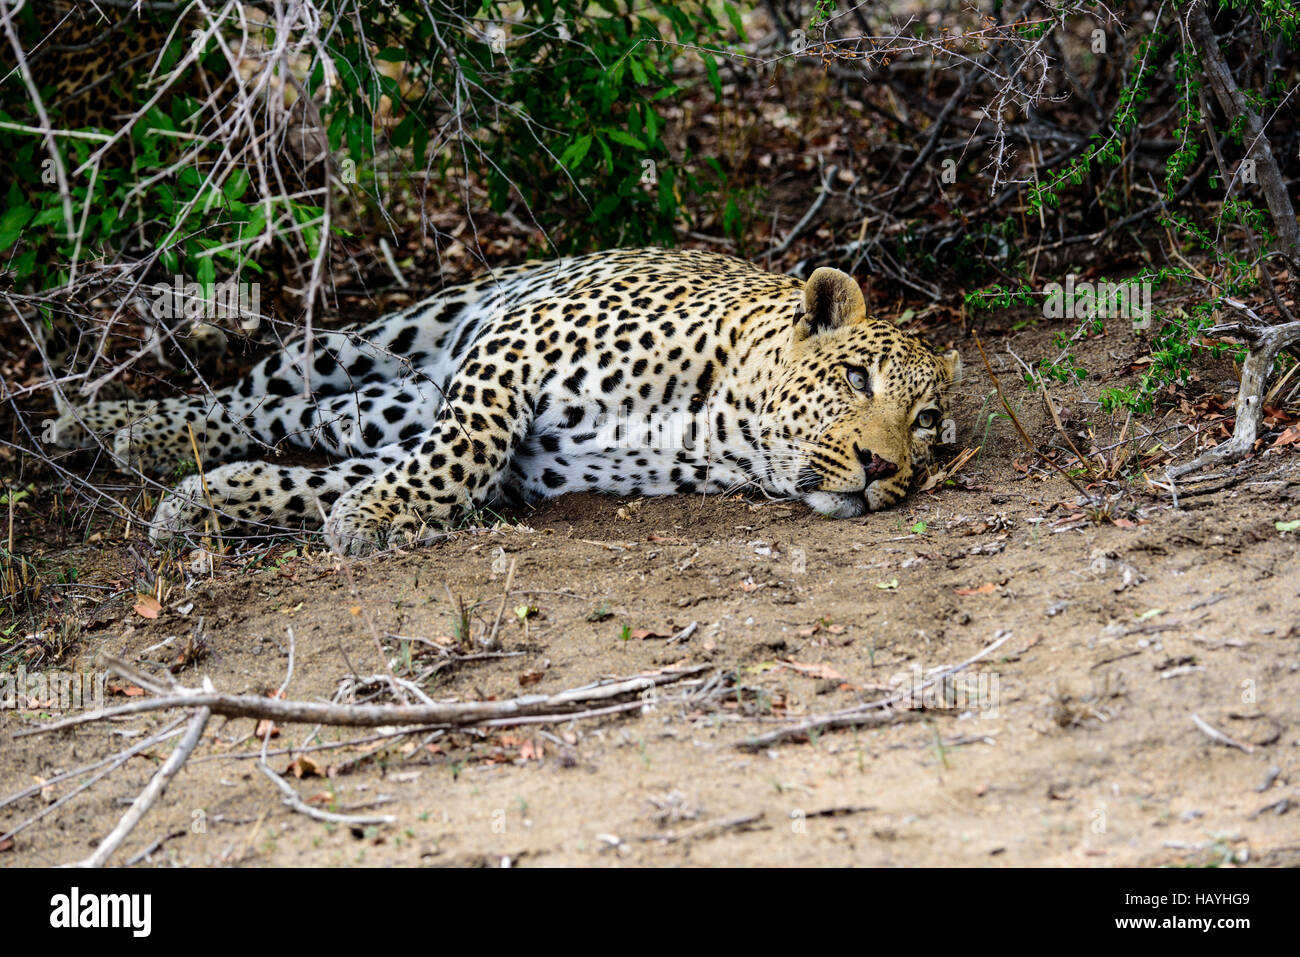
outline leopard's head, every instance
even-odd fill
[[[833,517],[850,517],[892,506],[906,494],[915,479],[925,474],[937,445],[955,440],[948,412],[948,390],[961,374],[957,351],[938,352],[918,335],[907,333],[888,322],[868,317],[860,286],[848,275],[832,268],[818,268],[805,284],[802,308],[794,318],[790,346],[782,352],[783,364],[764,412],[762,426],[778,491],[801,498],[816,510]]]

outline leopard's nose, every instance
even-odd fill
[[[898,472],[898,465],[869,450],[859,449],[858,456],[864,468],[864,472],[867,484],[890,477]]]

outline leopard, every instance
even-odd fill
[[[730,256],[698,250],[656,248],[612,250],[504,267],[453,286],[369,324],[322,332],[283,346],[257,363],[238,383],[203,395],[103,402],[64,411],[52,429],[52,444],[67,449],[102,443],[121,464],[158,469],[193,447],[205,469],[185,478],[158,503],[149,534],[160,547],[194,533],[242,527],[323,532],[329,544],[349,554],[428,540],[487,510],[586,490],[627,497],[748,492],[779,500],[797,500],[829,518],[857,517],[896,505],[928,471],[950,428],[949,394],[960,375],[960,357],[885,319],[869,315],[861,286],[848,273],[822,266],[803,281]],[[326,452],[329,465],[277,465],[264,457],[287,446]]]

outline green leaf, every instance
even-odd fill
[[[251,208],[249,220],[240,228],[240,239],[250,239],[260,234],[265,228],[267,213],[265,204],[260,203]]]
[[[409,145],[416,122],[415,114],[409,112],[390,133],[390,141],[396,148],[404,148]]]
[[[228,201],[238,200],[246,191],[250,183],[250,176],[245,169],[239,168],[227,179],[222,189],[224,195]]]
[[[417,123],[413,135],[413,146],[414,166],[421,167],[425,166],[427,149],[429,138],[429,129],[424,123]]]
[[[601,131],[605,136],[617,143],[635,148],[639,150],[645,150],[646,146],[644,142],[636,137],[623,131],[615,129],[606,129]]]
[[[722,101],[722,86],[716,61],[712,54],[708,53],[703,53],[702,58],[706,67],[708,78],[714,92],[716,100]]]
[[[660,125],[660,119],[657,113],[647,105],[644,109],[644,122],[646,137],[649,143],[655,143],[658,139],[658,132]]]
[[[47,208],[41,211],[33,218],[29,224],[30,227],[34,228],[63,222],[63,210],[60,203],[55,202]]]
[[[728,2],[724,4],[724,10],[733,27],[736,31],[741,41],[746,40],[746,35],[743,22],[737,9],[732,3]]]
[[[12,270],[19,279],[24,279],[32,275],[35,270],[36,256],[36,249],[29,249],[28,251],[13,259],[9,265]]]
[[[559,159],[560,165],[570,170],[575,169],[585,159],[594,138],[590,133],[580,137],[568,146],[561,155]]]
[[[0,233],[19,233],[33,218],[35,211],[27,205],[10,208],[0,218]],[[61,213],[57,208],[51,207],[59,215],[55,218],[61,218]]]
[[[660,215],[665,222],[670,224],[675,220],[677,209],[676,196],[674,190],[674,171],[672,167],[663,167],[659,172],[658,190]]]

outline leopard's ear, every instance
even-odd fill
[[[865,301],[858,283],[846,273],[829,267],[822,267],[815,270],[805,284],[803,311],[795,325],[794,334],[796,341],[866,319]]]
[[[960,355],[956,349],[951,349],[939,355],[940,362],[947,375],[949,385],[955,385],[961,381],[962,369]]]

